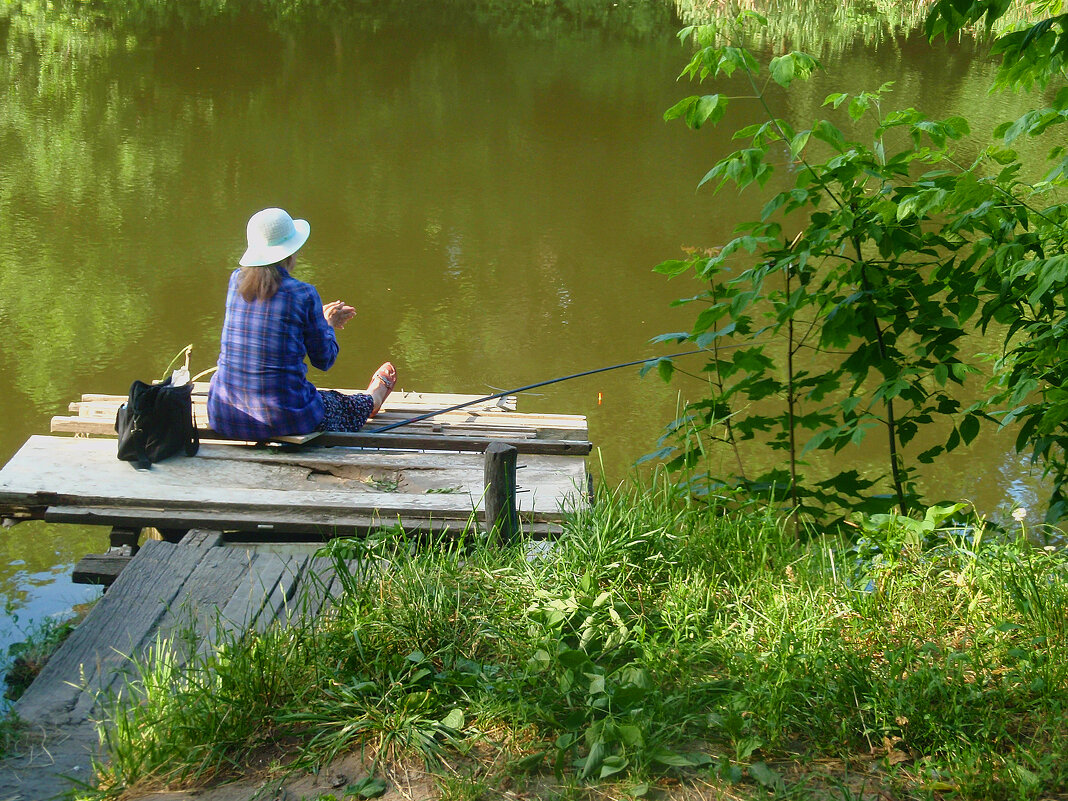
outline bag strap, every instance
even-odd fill
[[[186,443],[185,452],[187,456],[193,456],[198,452],[200,444],[199,433],[196,418],[196,408],[190,396],[190,440]]]

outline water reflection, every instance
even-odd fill
[[[698,290],[684,279],[668,282],[650,269],[687,248],[722,244],[738,220],[756,215],[764,201],[754,193],[714,199],[694,186],[716,158],[734,147],[727,133],[756,112],[739,104],[722,130],[691,133],[660,118],[688,89],[675,82],[687,56],[676,40],[676,5],[668,1],[515,3],[511,0],[317,3],[299,12],[282,0],[199,5],[167,0],[98,4],[57,1],[47,5],[11,1],[0,11],[0,329],[0,463],[84,391],[124,392],[134,378],[156,377],[178,349],[193,342],[195,370],[215,362],[227,272],[242,252],[244,223],[257,208],[279,204],[312,221],[313,232],[297,274],[357,306],[359,317],[342,335],[342,358],[320,385],[358,387],[387,355],[399,366],[401,386],[429,391],[490,392],[660,352],[648,339],[690,326],[692,314],[669,303]],[[993,96],[968,44],[935,51],[875,9],[831,24],[794,13],[795,27],[772,27],[765,48],[817,32],[829,73],[781,100],[792,119],[811,116],[831,90],[872,89],[893,75],[900,100],[944,115],[964,108],[992,125],[1013,111]],[[708,392],[704,382],[682,376],[670,387],[630,370],[552,387],[521,399],[524,410],[587,413],[611,481],[648,450],[680,402]],[[64,575],[79,556],[106,546],[103,532],[22,526],[4,534],[7,572],[0,594],[25,611],[45,597],[41,576]],[[1007,445],[976,456],[970,471],[999,477],[978,501],[986,511],[1002,504]]]
[[[97,527],[61,526],[30,522],[0,532],[0,597],[3,603],[3,613],[0,617],[0,670],[6,669],[8,650],[12,644],[23,641],[28,633],[47,617],[65,618],[79,605],[100,597],[100,588],[72,584],[71,572],[75,562],[86,553],[107,550],[107,532]]]

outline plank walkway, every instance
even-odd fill
[[[97,753],[97,737],[90,721],[101,712],[101,701],[118,692],[131,677],[129,655],[148,656],[159,638],[176,641],[175,655],[180,661],[192,655],[182,650],[182,642],[198,642],[200,651],[211,649],[220,635],[264,628],[273,623],[286,625],[298,616],[315,616],[338,590],[331,563],[324,559],[220,546],[221,536],[214,532],[198,531],[188,534],[181,544],[148,541],[84,620],[52,658],[14,709],[30,725],[31,745],[20,755],[0,763],[0,799],[32,799],[40,801],[70,788],[70,777],[87,781],[91,775],[91,760]],[[196,639],[185,640],[190,631]]]

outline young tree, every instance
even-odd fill
[[[750,476],[741,460],[734,476],[703,476],[705,488],[728,484],[785,497],[794,512],[823,516],[830,508],[877,511],[892,505],[904,514],[919,500],[914,468],[975,439],[982,422],[1000,411],[1000,424],[1019,426],[1018,448],[1029,448],[1056,479],[1050,517],[1059,517],[1066,501],[1059,487],[1068,479],[1068,379],[1062,333],[1068,308],[1068,262],[1063,205],[1039,205],[1041,194],[1063,180],[1064,160],[1037,185],[1024,183],[1019,155],[1008,146],[1022,134],[1036,135],[1065,118],[1060,107],[1036,110],[997,132],[1003,141],[962,163],[954,145],[971,131],[964,117],[933,121],[916,109],[884,110],[890,85],[854,95],[831,93],[823,105],[855,122],[866,121],[870,139],[848,133],[832,118],[817,119],[798,129],[772,111],[765,90],[768,80],[786,88],[820,67],[813,57],[795,51],[761,64],[742,44],[747,26],[767,24],[758,14],[744,13],[735,21],[681,31],[698,46],[683,75],[704,83],[742,74],[752,91],[737,97],[720,92],[683,99],[665,114],[695,128],[720,122],[729,103],[756,103],[766,120],[733,133],[743,146],[714,164],[701,182],[715,187],[765,185],[785,147],[795,174],[793,186],[770,197],[759,218],[738,226],[738,236],[710,253],[664,263],[656,269],[672,276],[692,269],[708,288],[686,302],[702,305],[690,332],[662,337],[688,340],[708,349],[711,396],[690,405],[684,420],[713,432],[736,448],[741,440],[757,438],[786,454],[785,465]],[[1004,326],[1005,346],[991,393],[965,406],[951,387],[979,371],[963,357],[962,340],[994,323]],[[843,467],[816,476],[804,457],[816,450],[840,451],[882,430],[886,476],[864,476]],[[959,12],[960,2],[938,3],[928,26],[932,34],[949,31],[1003,5],[992,0]],[[949,428],[945,441],[916,454],[907,449],[918,432],[937,421]],[[672,464],[694,468],[700,445],[684,444]],[[1033,80],[1047,80],[1059,56],[1034,60]],[[799,353],[820,355],[799,369]],[[1015,53],[1033,46],[1026,33]]]

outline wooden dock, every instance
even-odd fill
[[[123,396],[87,394],[71,405],[71,415],[52,418],[52,432],[77,436],[33,436],[0,472],[0,515],[13,520],[37,518],[49,521],[182,530],[197,528],[261,533],[267,540],[282,532],[322,538],[396,524],[408,529],[451,530],[485,523],[485,451],[491,443],[506,443],[518,450],[517,508],[524,529],[543,534],[554,529],[567,509],[582,502],[588,486],[584,456],[591,450],[584,416],[516,412],[514,397],[489,401],[377,435],[372,429],[471,400],[472,396],[395,392],[363,433],[324,433],[300,444],[279,443],[260,445],[222,441],[205,428],[200,452],[194,458],[175,457],[141,472],[115,458],[114,417]],[[194,387],[194,419],[206,422],[206,384]]]

